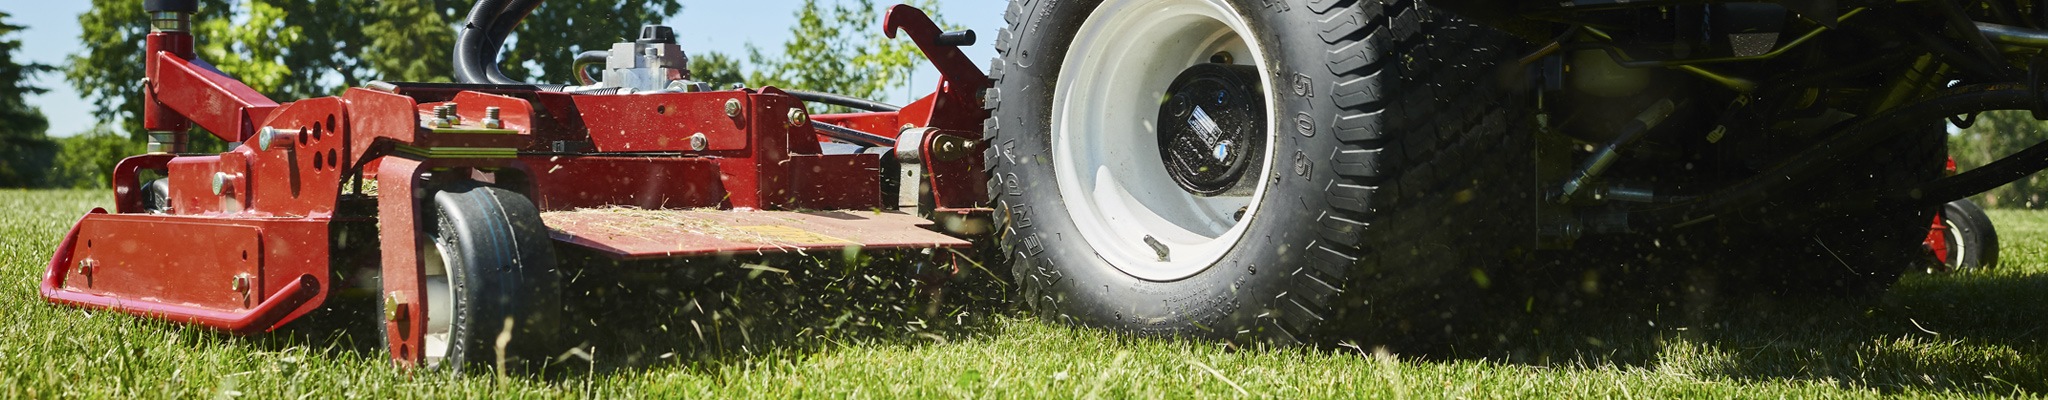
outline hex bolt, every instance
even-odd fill
[[[78,264],[79,271],[81,274],[90,276],[96,273],[97,263],[94,259],[87,258],[79,261]]]
[[[482,122],[485,129],[502,129],[501,110],[499,107],[486,107],[486,116]]]
[[[808,113],[801,107],[791,108],[788,113],[788,124],[793,127],[804,126],[809,125]]]
[[[726,115],[731,118],[739,118],[741,115],[742,107],[741,102],[737,99],[729,99],[724,106],[724,110]]]
[[[398,292],[388,292],[384,302],[384,312],[386,321],[398,321],[401,308],[403,305],[400,300]]]
[[[448,110],[447,118],[451,125],[458,125],[462,124],[462,119],[459,113],[458,103],[453,102],[449,102],[445,104]]]
[[[213,177],[211,185],[211,190],[214,195],[223,195],[228,187],[233,177],[225,172],[216,172]]]
[[[434,108],[435,119],[431,122],[431,126],[437,128],[448,128],[452,127],[452,122],[450,119],[450,110],[445,104]]]
[[[249,275],[245,274],[241,274],[232,278],[231,285],[231,290],[245,294],[248,294],[252,288],[251,279]]]
[[[708,137],[702,132],[691,135],[689,139],[690,148],[694,151],[705,151],[708,147]]]
[[[267,126],[261,128],[257,134],[258,142],[258,148],[265,151],[269,150],[276,134],[277,134],[277,129]]]

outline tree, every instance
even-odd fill
[[[711,84],[716,89],[723,89],[733,84],[745,82],[743,68],[740,61],[724,54],[713,52],[691,55],[690,67],[693,75],[693,79]]]
[[[782,55],[776,58],[749,43],[749,60],[753,68],[748,75],[748,84],[756,86],[771,86],[833,93],[864,98],[876,98],[886,90],[907,82],[911,71],[924,59],[913,43],[906,39],[893,40],[880,33],[881,11],[872,0],[858,0],[840,3],[828,8],[819,6],[817,0],[806,0],[796,15],[797,23],[791,27],[792,38],[783,44]],[[933,0],[922,0],[911,4],[926,9],[934,8]],[[959,29],[941,20],[937,20],[942,27]]]
[[[450,56],[458,26],[469,9],[470,1],[443,0],[327,1],[277,0],[202,0],[192,28],[199,56],[272,99],[285,100],[331,95],[372,80],[401,81],[448,81],[452,75]],[[504,57],[503,68],[512,79],[567,81],[574,54],[584,48],[602,48],[636,32],[640,25],[665,18],[681,10],[678,0],[658,0],[642,2],[550,2],[544,4],[520,25]],[[94,104],[94,116],[105,122],[118,122],[119,129],[139,141],[143,134],[140,125],[140,82],[144,76],[142,39],[148,32],[147,17],[133,0],[92,0],[93,9],[79,17],[85,50],[71,56],[65,78]]]
[[[34,86],[28,82],[35,75],[55,69],[51,66],[35,63],[25,63],[15,60],[14,53],[21,48],[20,39],[8,38],[24,27],[5,23],[10,14],[0,11],[0,187],[22,187],[38,185],[41,177],[50,164],[55,145],[44,136],[49,123],[38,107],[27,104],[25,96],[43,93],[45,89]]]
[[[141,152],[145,149],[141,143],[130,139],[109,126],[102,123],[84,133],[59,139],[53,166],[44,185],[51,187],[89,189],[106,189],[110,183],[109,175],[114,165],[124,158]]]
[[[2048,130],[2027,111],[1993,111],[1979,114],[1971,125],[1950,138],[1950,154],[1956,161],[1959,169],[1964,171],[1979,167],[2025,148],[2048,140]],[[2048,178],[2037,173],[1982,194],[1978,202],[1987,207],[2030,208],[2048,208]]]

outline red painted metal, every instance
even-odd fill
[[[168,174],[167,165],[175,156],[168,154],[149,154],[128,157],[117,163],[111,175],[111,186],[115,191],[117,213],[137,213],[144,212],[143,207],[144,195],[139,177],[139,171],[146,169],[164,174]]]
[[[848,154],[844,155],[797,155],[790,158],[788,165],[792,171],[793,183],[789,191],[795,195],[789,203],[797,208],[812,209],[868,209],[881,208],[880,178],[881,174],[880,156],[875,154]]]
[[[583,116],[582,122],[597,150],[605,152],[693,152],[689,137],[700,132],[708,138],[708,155],[749,149],[752,121],[785,113],[787,109],[774,107],[777,103],[758,100],[759,95],[740,92],[708,92],[704,93],[677,93],[624,96],[571,96],[576,110]],[[728,117],[724,110],[726,101],[740,101],[742,113],[737,117]]]
[[[727,196],[722,186],[704,184],[719,181],[719,164],[709,159],[693,157],[548,156],[523,156],[521,161],[529,170],[535,189],[530,195],[541,210],[550,211],[618,205],[649,209],[680,208],[715,208],[721,206]]]
[[[424,215],[418,208],[425,192],[416,190],[415,185],[424,171],[422,161],[400,157],[385,157],[382,162],[378,175],[380,195],[378,199],[379,237],[382,262],[381,276],[382,292],[378,295],[386,302],[387,316],[388,347],[395,363],[404,366],[416,365],[423,360],[422,352],[428,305],[423,286],[425,266],[418,253],[423,238],[417,234]]]
[[[896,5],[888,12],[883,25],[884,34],[895,39],[900,31],[909,36],[942,75],[936,92],[902,109],[902,120],[925,126],[938,127],[975,133],[968,138],[980,139],[979,126],[989,115],[983,108],[981,91],[991,87],[991,81],[958,47],[939,44],[939,35],[945,32],[919,9],[906,5]]]
[[[1941,213],[1936,213],[1928,234],[1922,244],[1929,249],[1929,250],[1937,260],[1946,265],[1953,265],[1949,259],[1949,246],[1947,233],[1948,229]]]
[[[932,221],[893,212],[882,202],[883,154],[824,154],[814,123],[829,123],[892,138],[908,127],[935,127],[952,136],[974,139],[986,114],[979,95],[989,82],[958,49],[936,44],[939,28],[915,9],[900,6],[890,11],[885,31],[907,33],[945,74],[937,90],[898,112],[806,116],[804,103],[775,87],[717,92],[620,95],[571,94],[497,85],[398,84],[388,92],[354,87],[338,97],[306,99],[280,105],[195,58],[189,34],[157,31],[147,38],[144,127],[178,135],[195,125],[242,145],[215,155],[146,155],[124,159],[113,173],[118,215],[97,210],[81,218],[52,257],[41,294],[53,303],[114,310],[245,333],[275,329],[318,307],[325,301],[334,254],[357,251],[330,237],[336,220],[364,221],[368,215],[339,215],[345,187],[355,177],[375,181],[381,297],[393,302],[389,347],[398,365],[417,365],[426,321],[420,228],[430,214],[421,201],[439,186],[459,178],[494,182],[533,197],[558,240],[624,258],[670,257],[840,249],[958,248],[969,242],[929,230]],[[979,156],[933,158],[935,142],[926,141],[925,162],[939,216],[976,215],[984,187]],[[172,205],[169,214],[142,214],[141,169],[165,173]],[[462,122],[448,129],[427,126],[435,107],[454,102]],[[488,107],[499,108],[500,129],[486,129],[482,124]],[[266,127],[280,133],[260,147]],[[177,136],[169,150],[183,151],[183,136]],[[727,102],[737,102],[737,115],[728,115]],[[701,150],[691,142],[701,133]]]
[[[158,83],[152,79],[143,81],[143,126],[146,131],[155,132],[169,132],[173,137],[165,151],[173,153],[181,153],[185,151],[188,140],[186,136],[191,124],[190,120],[164,104],[158,97],[157,92]],[[159,75],[157,64],[146,60],[152,60],[156,54],[167,54],[189,60],[194,54],[192,37],[187,32],[169,31],[150,32],[145,41],[145,76],[154,77]]]
[[[149,59],[155,100],[226,141],[243,142],[254,133],[257,122],[262,121],[278,104],[240,82],[219,72],[210,66],[167,52],[158,52]]]
[[[922,163],[927,171],[926,178],[931,186],[936,207],[951,209],[964,209],[977,208],[986,198],[987,178],[982,166],[983,141],[973,140],[974,147],[966,150],[940,148],[945,145],[939,140],[944,135],[977,139],[979,135],[968,132],[941,129],[933,134],[925,135],[921,149]],[[941,155],[950,153],[965,155],[949,159]]]
[[[589,248],[622,259],[638,259],[831,250],[851,248],[867,250],[968,247],[969,242],[920,228],[931,221],[895,211],[728,211],[706,210],[589,209],[585,210],[545,212],[542,217],[556,240]]]
[[[325,274],[326,245],[324,222],[303,220],[227,220],[171,216],[106,214],[103,209],[94,209],[73,226],[50,261],[40,292],[51,303],[111,309],[137,315],[188,323],[239,333],[269,331],[315,308],[326,298],[317,274]],[[177,232],[175,236],[164,238],[166,232]]]
[[[287,133],[283,137],[273,141],[271,151],[259,151],[251,147],[255,141],[232,151],[245,161],[249,175],[236,188],[246,188],[247,209],[255,216],[332,216],[348,162],[346,133],[348,121],[343,100],[334,96],[292,102],[274,113],[265,126]]]
[[[817,115],[812,117],[813,121],[836,125],[884,137],[895,138],[899,136],[904,128],[897,112],[874,112],[870,113],[834,114]],[[817,139],[822,142],[831,140],[832,138],[821,136]]]

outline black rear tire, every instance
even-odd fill
[[[1186,276],[1145,276],[1113,254],[1138,237],[1086,237],[1082,224],[1106,224],[1074,209],[1075,195],[1062,192],[1060,169],[1066,163],[1054,139],[1090,132],[1055,132],[1055,107],[1085,107],[1055,101],[1062,74],[1108,73],[1063,66],[1090,18],[1115,18],[1117,0],[1051,1],[1012,0],[997,46],[1002,56],[990,70],[997,83],[986,95],[994,116],[985,124],[993,203],[1003,227],[999,240],[1029,306],[1046,318],[1145,334],[1274,340],[1283,343],[1320,339],[1345,319],[1411,327],[1410,318],[1435,319],[1444,313],[1426,311],[1443,291],[1486,286],[1481,270],[1508,258],[1513,247],[1534,242],[1534,164],[1527,126],[1527,99],[1505,60],[1517,56],[1518,41],[1502,33],[1466,23],[1417,1],[1390,2],[1337,0],[1280,3],[1254,0],[1219,0],[1248,27],[1240,34],[1267,50],[1257,64],[1267,112],[1266,172],[1252,180],[1263,191],[1232,226],[1243,231],[1222,255]],[[1164,263],[1178,252],[1145,236]],[[1127,149],[1133,159],[1157,153],[1156,149]],[[1155,113],[1123,116],[1156,124]],[[1161,38],[1125,37],[1111,40],[1141,41]],[[1146,79],[1175,81],[1171,73]]]

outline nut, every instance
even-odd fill
[[[807,111],[800,107],[795,108],[791,108],[788,113],[788,124],[793,127],[806,126],[810,123]]]

